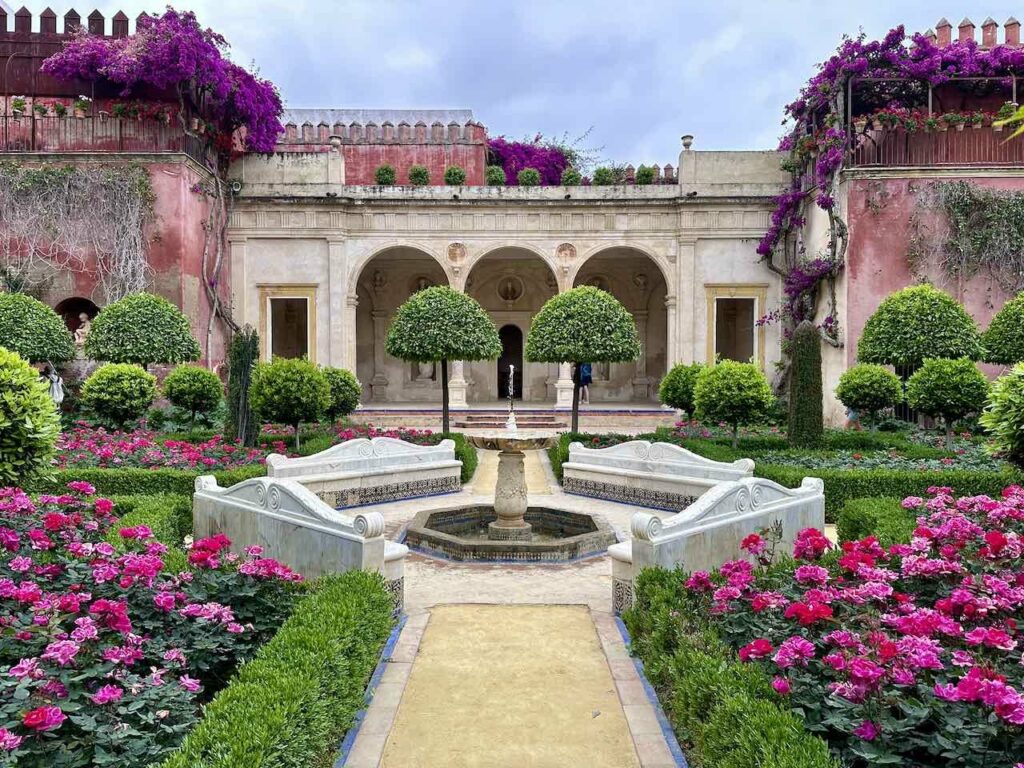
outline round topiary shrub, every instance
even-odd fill
[[[383,186],[394,185],[397,179],[397,175],[394,167],[389,164],[382,164],[375,169],[374,175],[376,183]]]
[[[462,167],[455,165],[447,167],[444,174],[444,180],[446,185],[451,186],[461,186],[465,184],[466,180],[466,172]]]
[[[582,177],[578,170],[570,166],[565,168],[562,173],[560,181],[563,186],[579,186],[582,182]]]
[[[192,334],[188,318],[172,303],[161,297],[144,292],[128,296],[102,309],[93,321],[85,343],[85,355],[96,360],[118,363],[129,363],[144,366],[155,363],[174,364],[199,359],[200,346]]]
[[[503,166],[491,165],[486,167],[485,174],[485,181],[488,186],[505,186],[507,183],[507,176]]]
[[[988,381],[971,359],[927,359],[919,369],[908,379],[906,390],[908,405],[928,416],[942,418],[946,429],[946,447],[952,449],[952,428],[953,422],[969,414],[981,411],[989,394],[990,387]]]
[[[846,407],[866,416],[872,428],[877,424],[878,413],[887,408],[893,407],[903,401],[903,384],[896,375],[881,365],[869,364],[858,364],[845,371],[841,376],[835,392],[836,396]]]
[[[689,416],[694,416],[694,390],[697,378],[706,367],[703,363],[693,363],[691,364],[678,364],[672,367],[662,380],[659,387],[659,398],[662,403],[670,407],[683,411]]]
[[[593,175],[591,183],[595,186],[603,186],[614,185],[616,182],[616,178],[613,169],[606,167],[600,167],[595,169]]]
[[[988,328],[982,335],[983,358],[985,362],[1004,365],[1012,365],[1024,361],[1024,292],[1007,302],[993,318]]]
[[[282,423],[295,427],[296,449],[299,449],[299,431],[302,422],[318,421],[331,406],[331,389],[328,379],[316,365],[303,358],[276,358],[271,362],[258,364],[253,373],[249,396],[252,409],[263,422]]]
[[[0,293],[0,346],[17,353],[22,358],[30,362],[63,362],[75,358],[75,349],[73,339],[63,320],[48,306],[28,295],[19,293]]]
[[[539,171],[533,168],[522,168],[517,175],[517,182],[520,187],[532,187],[539,186],[541,182],[541,177]]]
[[[362,394],[362,389],[360,383],[354,374],[347,369],[324,367],[322,370],[328,381],[330,388],[331,401],[327,411],[327,416],[334,421],[353,412],[358,405]]]
[[[732,427],[732,447],[738,447],[738,426],[753,424],[763,420],[775,403],[771,388],[763,372],[755,364],[724,360],[700,372],[694,389],[694,404],[697,417],[703,421],[727,423]]]
[[[967,359],[978,360],[981,354],[980,336],[976,323],[963,307],[949,295],[929,285],[916,285],[897,291],[886,298],[866,323],[858,345],[858,361],[863,362],[916,368],[927,358]]]
[[[635,170],[634,180],[637,185],[649,185],[654,184],[656,177],[654,168],[646,165],[641,165]]]
[[[425,186],[430,184],[430,176],[428,168],[422,165],[414,165],[409,168],[408,175],[409,183],[414,186]]]
[[[156,397],[156,378],[137,365],[124,363],[109,363],[100,367],[87,378],[82,387],[81,400],[84,407],[89,411],[104,425],[120,429],[143,416]]]
[[[36,370],[15,352],[0,347],[0,487],[23,485],[26,480],[47,469],[53,456],[55,443],[60,431],[60,417],[56,407],[49,395],[46,383],[40,379]]]
[[[1009,373],[998,378],[992,385],[987,405],[980,418],[981,424],[991,435],[996,448],[1018,467],[1024,468],[1024,363],[1017,363]]]
[[[181,365],[174,369],[163,381],[163,393],[173,406],[190,413],[190,426],[194,428],[197,413],[206,413],[216,408],[223,396],[223,386],[218,376],[213,372],[202,367]]]

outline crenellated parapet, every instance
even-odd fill
[[[999,24],[989,16],[981,25],[981,39],[976,38],[976,26],[972,20],[965,17],[957,27],[957,42],[975,41],[981,49],[990,49],[1000,45],[1015,47],[1020,47],[1020,23],[1012,16],[1003,23],[1003,40],[999,40]],[[945,47],[953,44],[953,25],[945,18],[941,18],[936,24],[934,30],[927,30],[926,35],[935,41],[938,46]]]
[[[60,32],[58,32],[58,17],[52,9],[47,8],[39,14],[38,19],[34,20],[31,12],[24,6],[14,13],[11,20],[4,8],[0,5],[0,42],[49,42],[55,37],[60,38],[74,33],[83,27],[81,16],[73,9],[67,10],[62,19]],[[84,26],[91,35],[119,38],[129,36],[130,18],[120,10],[111,17],[109,27],[105,16],[95,9],[87,18]],[[140,18],[147,14],[140,14]]]

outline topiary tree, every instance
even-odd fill
[[[257,364],[253,373],[250,389],[250,400],[253,411],[264,422],[282,423],[293,426],[295,430],[295,449],[300,449],[300,427],[302,422],[318,421],[331,406],[331,391],[328,379],[316,365],[304,358],[275,358],[271,362]]]
[[[952,427],[954,421],[969,414],[981,411],[989,394],[990,387],[988,381],[972,360],[962,358],[958,359],[927,359],[908,381],[906,389],[908,404],[925,415],[943,418],[946,434],[946,448],[952,450]]]
[[[1019,467],[1024,468],[1024,363],[1018,363],[1010,371],[993,382],[986,407],[980,417],[981,424],[989,432],[998,451]]]
[[[474,298],[445,286],[433,286],[415,293],[397,310],[387,334],[385,348],[388,354],[406,361],[440,363],[442,394],[442,432],[449,433],[449,412],[448,361],[453,360],[473,361],[495,359],[501,354],[502,346],[496,329],[488,314]]]
[[[139,293],[125,297],[102,309],[93,321],[85,343],[84,353],[90,358],[107,362],[136,364],[144,368],[153,363],[175,364],[198,359],[200,355],[200,346],[192,334],[188,318],[172,303],[161,297],[146,293]]]
[[[835,392],[837,398],[848,408],[867,415],[870,426],[874,429],[877,425],[878,413],[886,408],[893,407],[904,400],[902,381],[896,375],[881,365],[869,364],[858,364],[845,371],[841,376]]]
[[[382,164],[375,169],[374,175],[376,184],[386,186],[395,184],[397,176],[394,167],[389,164]]]
[[[103,423],[120,429],[142,417],[155,399],[157,391],[156,378],[137,365],[124,363],[108,363],[101,366],[88,377],[82,386],[81,403]]]
[[[243,445],[251,447],[255,444],[259,424],[250,407],[249,394],[253,370],[259,359],[259,336],[249,325],[232,335],[228,359],[228,404],[225,428],[226,435],[231,439],[241,440]]]
[[[672,367],[662,380],[659,387],[659,398],[662,403],[670,407],[683,411],[692,418],[694,411],[694,389],[697,378],[702,370],[707,367],[701,363],[683,364],[681,363]]]
[[[1024,361],[1024,291],[1007,302],[993,318],[988,328],[982,335],[982,358],[985,362],[1003,365],[1012,365]]]
[[[634,176],[634,180],[637,185],[650,185],[654,183],[656,179],[654,168],[646,165],[640,165],[636,170]]]
[[[0,346],[17,353],[22,359],[33,363],[48,362],[58,363],[73,359],[76,354],[73,339],[63,320],[48,306],[36,299],[23,293],[0,293]]]
[[[223,388],[219,377],[212,371],[196,366],[183,365],[177,367],[163,380],[163,394],[174,406],[190,413],[190,429],[194,429],[197,413],[206,413],[216,408],[223,396]]]
[[[790,346],[789,403],[787,435],[790,445],[802,447],[818,445],[822,440],[824,431],[821,341],[817,327],[808,320],[804,320],[794,330]]]
[[[525,348],[525,357],[529,361],[573,364],[572,432],[579,432],[580,363],[623,362],[636,360],[642,351],[634,319],[621,303],[610,294],[592,286],[581,286],[560,294],[547,301],[532,321]]]
[[[466,180],[466,172],[462,167],[455,165],[447,167],[444,174],[444,180],[446,185],[451,186],[461,186],[465,184]]]
[[[42,381],[34,368],[14,351],[0,348],[0,487],[20,485],[47,469],[54,454],[55,443],[60,431],[60,416],[49,394],[47,384]]]
[[[712,367],[707,368],[699,374],[695,387],[694,396],[696,414],[701,420],[728,423],[732,428],[732,448],[738,448],[738,429],[740,425],[746,425],[759,422],[768,414],[774,403],[771,387],[762,371],[753,363],[742,363],[730,360],[722,360]]]
[[[539,186],[541,182],[541,177],[539,171],[533,168],[522,168],[517,175],[517,182],[520,187],[532,187]]]
[[[488,186],[505,186],[507,183],[507,176],[503,167],[498,165],[491,165],[486,167],[485,172],[485,181]]]
[[[916,285],[897,291],[886,298],[866,323],[858,345],[858,361],[863,362],[917,368],[928,358],[966,358],[977,361],[981,354],[980,336],[975,321],[953,297],[929,285]]]
[[[430,184],[430,176],[428,168],[422,165],[413,165],[409,168],[408,175],[409,183],[414,186],[425,186]]]
[[[603,186],[614,185],[616,182],[616,176],[614,170],[608,167],[599,167],[594,170],[592,181],[593,186]]]
[[[564,186],[579,186],[582,182],[582,176],[578,170],[570,166],[564,169],[561,176],[561,184]]]
[[[331,402],[327,410],[327,416],[334,421],[353,412],[358,405],[362,392],[361,384],[353,373],[346,369],[327,367],[323,367],[323,372],[329,382],[331,395]]]

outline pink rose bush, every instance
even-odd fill
[[[30,497],[19,489],[0,488],[0,764],[31,768],[148,765],[175,748],[197,719],[200,705],[225,683],[240,661],[251,656],[272,634],[291,610],[300,577],[276,561],[261,557],[258,547],[239,555],[229,552],[230,542],[224,535],[196,542],[188,553],[191,571],[170,574],[163,565],[167,549],[144,525],[118,529],[115,506],[86,483],[74,482],[65,495]]]
[[[885,763],[920,766],[1014,766],[1024,754],[1024,488],[1008,487],[1000,500],[983,496],[955,498],[949,488],[932,488],[928,499],[909,497],[903,505],[919,513],[911,542],[882,549],[873,537],[845,543],[836,551],[820,531],[809,529],[799,533],[793,551],[795,562],[764,564],[765,541],[778,536],[769,530],[743,541],[748,558],[725,563],[717,573],[693,573],[685,582],[685,601],[694,614],[709,617],[723,639],[737,651],[741,662],[763,666],[776,693],[852,767]]]

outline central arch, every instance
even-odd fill
[[[517,325],[509,324],[499,328],[499,337],[502,347],[502,353],[497,362],[498,398],[503,399],[508,399],[510,392],[513,399],[522,399],[524,338],[521,330]]]

